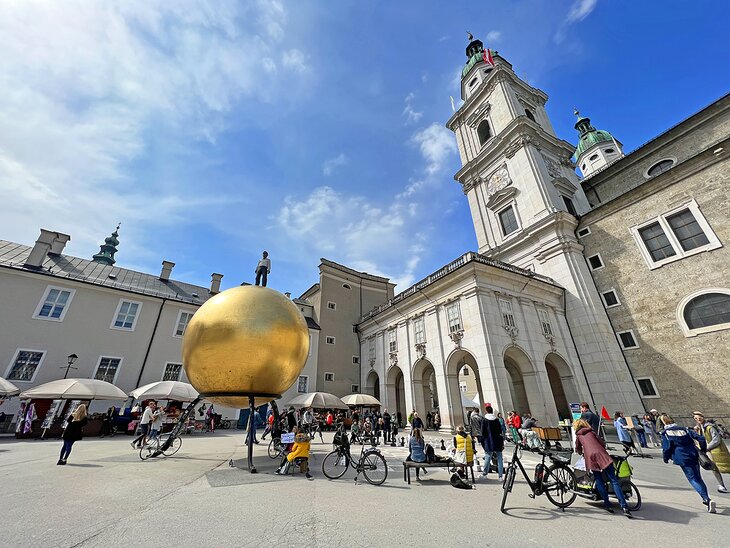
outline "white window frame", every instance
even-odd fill
[[[335,380],[335,376],[334,372],[324,372],[324,381],[327,382],[334,382]]]
[[[608,290],[599,292],[604,305],[606,309],[621,306],[621,302],[617,293],[614,287],[608,288]],[[609,305],[606,300],[605,295],[606,293],[610,293],[612,292],[617,300],[616,304]]]
[[[453,301],[455,302],[448,303],[445,308],[448,330],[449,333],[459,332],[463,332],[464,330],[463,322],[460,310],[460,306],[459,301]],[[456,310],[455,318],[450,318],[450,311],[454,311],[452,310]]]
[[[336,310],[337,304],[336,306],[336,302],[331,301],[327,301],[327,308],[330,310]]]
[[[352,356],[352,363],[355,364],[360,364],[360,357],[358,356]]]
[[[724,288],[705,288],[689,294],[680,301],[677,307],[676,313],[676,317],[685,337],[693,337],[701,334],[730,329],[730,323],[719,324],[707,327],[691,329],[687,324],[684,317],[684,311],[687,304],[698,296],[709,293],[718,293],[730,295],[730,289]]]
[[[696,254],[716,249],[723,246],[700,210],[696,200],[692,200],[646,221],[638,225],[632,226],[630,230],[637,244],[642,257],[650,270],[656,269],[668,264]],[[689,251],[684,251],[666,218],[686,209],[689,210],[704,233],[708,240],[708,244],[693,249]],[[642,228],[658,222],[674,251],[676,255],[655,262],[647,248],[639,232]]]
[[[513,309],[512,304],[510,300],[505,298],[499,298],[499,305],[500,311],[502,318],[502,325],[505,327],[516,327],[516,322]]]
[[[461,375],[464,376],[469,376],[469,367],[465,365],[462,369],[461,371]]]
[[[307,393],[308,391],[308,386],[309,376],[307,375],[299,375],[297,378],[297,393],[301,394],[302,393]],[[301,391],[300,388],[300,383],[301,379],[305,379],[305,390]]]
[[[591,231],[590,226],[585,226],[577,231],[578,238],[582,238],[591,234]]]
[[[423,315],[422,315],[415,318],[413,322],[414,328],[414,340],[415,344],[421,344],[426,343],[425,323],[425,319]]]
[[[636,377],[635,380],[637,388],[642,399],[654,399],[661,398],[660,393],[653,378],[649,376],[645,376],[641,377]],[[644,395],[644,394],[639,383],[640,380],[649,380],[654,390],[655,395]]]
[[[594,272],[602,269],[605,268],[605,263],[600,254],[601,253],[597,253],[593,255],[590,255],[592,256],[586,258],[588,265],[589,269]],[[594,268],[593,267],[590,261],[590,259],[595,257],[599,257],[598,258],[601,264],[601,266]]]
[[[116,309],[111,322],[110,329],[127,332],[132,332],[136,330],[136,325],[141,314],[143,303],[139,301],[135,301],[123,298],[121,298]],[[115,326],[116,321],[118,317],[121,307],[124,302],[134,303],[138,305],[137,313],[136,314],[131,327],[130,328],[120,327]]]
[[[388,346],[389,352],[398,352],[398,345],[397,328],[392,328],[388,330]]]
[[[112,379],[111,384],[115,384],[119,373],[122,367],[124,358],[122,357],[116,356],[100,355],[93,373],[91,377],[92,379],[96,379],[102,359],[109,359],[111,360],[118,359],[119,363],[115,372],[113,380]]]
[[[638,349],[639,347],[638,340],[633,330],[629,329],[630,330],[624,330],[616,333],[619,344],[622,349],[627,350]],[[624,346],[623,342],[621,339],[620,334],[630,333],[634,341],[634,346]]]
[[[63,321],[73,299],[76,290],[74,289],[58,286],[50,285],[47,286],[45,291],[33,314],[33,318],[46,321],[59,322]],[[59,318],[55,318],[40,316],[40,313],[47,299],[49,294],[52,290],[65,291],[70,293]]]
[[[166,372],[167,374],[167,369],[169,365],[180,365],[180,372],[177,379],[174,380],[179,381],[181,380],[184,369],[182,362],[165,362],[165,366],[163,369],[161,379],[163,381],[165,380]]]
[[[326,344],[333,345],[337,344],[336,343],[336,337],[332,336],[326,336],[325,339]]]
[[[357,384],[351,384],[351,393],[359,393],[359,385]]]
[[[547,309],[541,308],[537,308],[538,317],[541,327],[541,331],[543,335],[550,336],[554,336],[554,334],[550,320],[549,314]]]
[[[6,370],[4,377],[13,383],[30,383],[34,382],[39,370],[40,370],[47,353],[48,352],[44,350],[25,348],[17,348]],[[41,356],[39,360],[38,365],[34,371],[30,380],[26,380],[10,379],[10,374],[20,353],[21,352],[28,352],[41,353]]]
[[[675,168],[678,162],[676,157],[665,157],[652,162],[646,169],[643,174],[644,178],[649,179],[656,177],[670,170]],[[667,160],[669,160],[673,162],[672,166],[667,170],[655,175],[649,175],[649,171],[654,167]]]
[[[187,309],[180,309],[178,313],[173,332],[173,337],[178,338],[183,338],[186,329],[195,312],[195,311]],[[190,317],[186,323],[182,334],[180,335],[177,334],[181,319],[183,314],[190,314]]]

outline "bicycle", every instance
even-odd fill
[[[171,456],[178,452],[182,445],[182,441],[181,437],[177,436],[172,437],[171,433],[163,436],[157,436],[148,440],[141,448],[139,452],[140,459],[144,461],[154,456],[161,454],[167,456]],[[169,445],[165,443],[171,438]]]
[[[573,503],[577,497],[576,491],[577,483],[575,475],[569,466],[571,450],[559,452],[537,449],[533,450],[519,442],[515,447],[511,461],[506,469],[503,485],[503,494],[500,512],[505,513],[505,505],[508,494],[512,491],[518,467],[531,490],[529,497],[533,498],[544,494],[551,503],[563,511]],[[540,463],[536,465],[533,480],[530,479],[521,461],[521,456],[524,448],[541,455],[542,459]],[[553,463],[549,467],[544,464],[547,457]]]
[[[273,437],[270,442],[268,446],[268,455],[271,459],[275,459],[283,457],[286,453],[286,444],[281,444],[281,437]]]
[[[337,432],[340,436],[335,449],[324,457],[322,464],[322,472],[328,479],[332,480],[341,478],[350,466],[356,471],[355,482],[356,484],[361,472],[369,484],[376,485],[382,485],[387,478],[388,469],[385,459],[379,449],[375,448],[376,442],[372,442],[372,447],[366,450],[362,445],[359,459],[355,462],[350,451],[350,446],[347,440],[347,434],[343,429]]]

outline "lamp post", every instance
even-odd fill
[[[72,354],[67,357],[67,365],[65,368],[65,373],[63,378],[66,379],[70,369],[78,369],[75,367],[73,367],[73,363],[79,358],[76,354]]]

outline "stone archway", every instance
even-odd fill
[[[542,399],[534,383],[535,370],[529,358],[522,350],[515,346],[511,346],[505,351],[503,359],[505,368],[508,374],[508,381],[511,400],[511,408],[504,410],[509,411],[513,410],[523,415],[531,411],[530,405]],[[508,404],[503,401],[503,406]],[[532,381],[528,383],[528,378]]]
[[[452,352],[447,362],[446,373],[447,387],[452,404],[454,415],[451,422],[452,426],[468,425],[467,416],[467,406],[483,410],[484,398],[484,393],[477,363],[475,357],[465,349],[459,349]],[[466,387],[466,392],[461,388]]]
[[[549,353],[545,359],[545,365],[556,408],[560,419],[570,419],[571,415],[569,403],[579,403],[581,400],[571,368],[563,358],[556,353]]]
[[[415,409],[426,425],[426,418],[428,413],[432,414],[439,409],[439,399],[436,382],[435,370],[433,364],[427,359],[423,358],[418,360],[414,366],[413,371],[411,376],[413,389],[413,402]]]
[[[380,400],[380,382],[378,374],[373,370],[368,375],[366,382],[365,393],[372,395],[376,398]]]
[[[399,366],[395,365],[388,370],[386,377],[386,398],[384,404],[389,410],[392,416],[396,416],[400,414],[401,420],[409,414],[406,407],[404,374]]]

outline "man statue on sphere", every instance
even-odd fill
[[[267,287],[267,278],[270,273],[271,266],[271,262],[268,256],[268,252],[263,250],[262,258],[263,259],[259,260],[255,271],[256,276],[255,281],[256,286],[262,285],[263,287]]]

